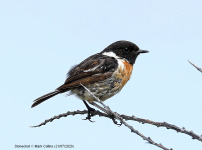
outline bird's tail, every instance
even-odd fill
[[[38,105],[48,99],[60,93],[60,91],[58,90],[51,92],[40,97],[35,100],[34,101],[34,102],[31,107],[32,108]]]

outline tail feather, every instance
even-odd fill
[[[40,97],[35,100],[34,101],[34,102],[31,107],[32,108],[38,105],[48,99],[60,93],[57,89],[56,91],[51,92]]]

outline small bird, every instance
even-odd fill
[[[140,49],[137,45],[129,41],[118,41],[111,44],[102,51],[89,57],[83,61],[79,64],[70,69],[67,74],[67,78],[64,83],[60,86],[54,91],[40,97],[36,99],[31,107],[33,108],[48,99],[58,94],[66,92],[70,92],[70,96],[71,94],[75,95],[82,100],[86,106],[88,110],[88,115],[86,119],[90,120],[92,111],[96,110],[92,108],[85,102],[87,101],[90,103],[97,100],[92,96],[92,94],[98,98],[102,101],[104,101],[118,93],[120,91],[130,78],[132,73],[133,67],[134,64],[138,55],[142,53],[147,53],[150,51]],[[90,93],[82,86],[83,85],[91,91]]]

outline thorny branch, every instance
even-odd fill
[[[123,119],[128,120],[138,121],[139,122],[143,124],[149,124],[153,125],[157,127],[166,127],[168,129],[172,129],[178,132],[186,134],[192,137],[193,140],[196,139],[202,142],[202,135],[200,136],[196,134],[191,130],[191,131],[186,130],[185,127],[183,127],[181,128],[175,125],[170,124],[166,122],[157,122],[146,119],[139,118],[134,116],[131,116],[121,115]]]
[[[131,132],[135,133],[140,136],[145,140],[149,142],[149,143],[154,145],[165,150],[169,150],[169,149],[165,147],[160,143],[161,144],[156,143],[149,137],[147,137],[142,134],[137,130],[136,131],[133,127],[126,123],[120,115],[120,114],[117,113],[112,111],[109,107],[110,106],[107,106],[98,98],[87,88],[83,85],[81,84],[97,101],[99,103],[104,107],[107,112],[105,112],[109,115],[111,115],[111,114],[117,119],[122,123],[120,124],[123,124],[128,127],[131,131]],[[99,108],[98,106],[97,108]],[[170,150],[172,150],[171,148]]]
[[[202,73],[202,69],[198,67],[194,64],[188,60],[188,62],[192,65],[198,70]]]
[[[137,134],[143,138],[143,139],[148,141],[149,143],[157,146],[165,150],[169,150],[168,148],[164,147],[161,143],[159,144],[155,143],[149,136],[148,138],[143,135],[136,130],[131,126],[124,121],[124,120],[128,121],[126,120],[138,121],[139,123],[146,124],[144,123],[149,124],[159,127],[165,127],[168,129],[172,129],[178,132],[186,134],[192,137],[192,139],[196,139],[202,142],[202,135],[200,136],[191,131],[186,130],[184,127],[180,128],[174,125],[170,124],[166,122],[157,122],[146,119],[139,118],[134,116],[121,115],[115,112],[111,111],[111,109],[107,106],[90,92],[86,87],[82,85],[82,86],[96,98],[97,102],[103,105],[105,107],[103,108],[95,103],[93,103],[91,104],[98,108],[105,112],[106,113],[103,113],[97,110],[92,112],[92,115],[95,116],[97,115],[100,116],[112,119],[113,119],[112,116],[113,114],[115,118],[119,120],[133,132]],[[86,110],[81,111],[79,110],[71,112],[69,111],[65,113],[61,114],[58,115],[46,120],[40,124],[35,126],[30,126],[33,127],[39,127],[43,125],[45,125],[49,122],[51,122],[56,119],[60,119],[62,117],[66,117],[70,115],[74,115],[72,116],[79,114],[83,115],[88,113],[89,112]],[[190,63],[200,71],[202,72],[202,69],[196,66],[189,61]],[[172,150],[171,148],[170,150]]]
[[[79,114],[83,115],[88,113],[88,111],[87,110],[83,110],[83,111],[78,110],[76,111],[71,111],[73,112],[69,111],[65,113],[61,114],[60,114],[49,119],[47,119],[43,122],[41,124],[34,126],[30,126],[33,127],[39,127],[43,125],[45,125],[49,122],[51,122],[56,119],[60,119],[62,117],[66,117],[70,115],[74,116],[75,115]],[[165,150],[171,150],[173,149],[169,149],[165,147],[161,144],[159,144],[155,143],[149,136],[148,138],[143,135],[136,130],[135,129],[135,133],[136,133],[141,136],[143,136],[143,139],[148,141],[148,142],[157,146],[157,145],[160,145],[157,147],[159,147]],[[112,117],[108,115],[108,114],[100,112],[101,111],[96,110],[96,111],[91,112],[93,116],[97,116],[96,115],[108,118],[112,119],[110,118]],[[125,120],[133,120],[135,119],[130,119],[130,116],[123,115],[119,115],[124,119],[125,119],[124,117],[128,118]],[[130,127],[131,131],[132,133],[134,129],[132,126],[130,126],[127,124]]]
[[[112,110],[101,101],[95,96],[91,92],[90,90],[85,87],[85,86],[81,84],[88,92],[92,94],[92,96],[96,99],[98,103],[102,104],[105,107],[103,108],[95,103],[94,102],[92,103],[91,104],[105,112],[106,113],[102,113],[98,111],[91,112],[93,116],[96,115],[104,116],[109,118],[113,120],[115,124],[115,120],[112,118],[115,117],[117,119],[123,124],[128,127],[131,131],[131,132],[135,133],[140,136],[145,140],[149,142],[149,143],[154,145],[165,150],[171,150],[173,149],[169,149],[163,146],[161,143],[159,144],[155,142],[149,137],[147,137],[142,134],[137,130],[136,130],[131,126],[124,121],[120,114],[117,113],[112,111]],[[47,122],[51,122],[55,119],[59,119],[59,118],[68,116],[69,115],[82,114],[89,113],[86,110],[82,111],[77,110],[77,112],[73,111],[75,112],[69,112],[55,116],[54,117],[47,120],[46,120],[40,124],[35,126],[31,126],[34,127],[39,127],[46,124]]]
[[[139,118],[134,116],[120,115],[121,117],[127,121],[128,120],[136,121],[143,124],[149,124],[153,125],[157,127],[166,127],[168,129],[172,129],[178,132],[186,134],[192,137],[192,139],[194,139],[198,140],[202,142],[202,135],[200,136],[196,134],[192,131],[189,131],[184,128],[185,127],[180,128],[174,125],[170,124],[166,122],[157,122],[146,119]],[[87,110],[83,110],[83,111],[78,110],[76,111],[69,112],[71,111],[69,111],[65,113],[61,114],[58,115],[46,120],[40,124],[32,127],[39,127],[43,125],[45,125],[49,122],[51,122],[56,119],[60,119],[62,117],[66,117],[70,115],[78,115],[78,114],[82,115],[87,114],[88,111]],[[99,115],[97,116],[109,118],[112,117],[104,113],[101,112],[97,110],[91,113],[93,114],[91,115],[95,116]]]

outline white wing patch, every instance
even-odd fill
[[[99,66],[99,65],[95,67],[87,70],[82,71],[84,72],[88,72],[96,70]]]
[[[125,59],[122,59],[115,54],[116,53],[110,52],[105,52],[101,54],[111,57],[113,57],[117,60],[118,64],[118,68],[124,69],[124,66],[123,61],[125,61]]]

